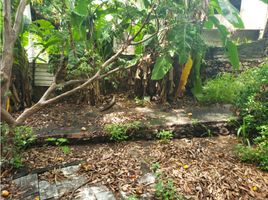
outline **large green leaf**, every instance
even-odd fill
[[[157,59],[152,72],[152,76],[151,79],[154,80],[159,80],[163,78],[170,69],[172,66],[172,59],[168,56],[162,56],[158,58]]]
[[[90,1],[86,0],[76,0],[75,12],[79,15],[84,16],[86,16],[88,12],[88,5]]]
[[[263,2],[267,4],[268,4],[268,0],[260,0]]]
[[[239,61],[239,57],[237,47],[232,41],[228,40],[226,44],[226,46],[227,52],[226,52],[232,65],[235,70],[238,70],[240,66]]]
[[[228,30],[224,25],[220,24],[219,20],[214,16],[209,16],[208,20],[212,22],[218,30],[220,34],[221,39],[224,46],[226,45],[226,41],[229,34],[230,34]]]
[[[169,42],[169,48],[173,50],[179,57],[179,62],[180,64],[184,64],[187,62],[190,52],[192,48],[192,44],[193,42],[194,36],[191,35],[191,27],[186,23],[182,23],[184,24],[180,24],[172,29],[168,34],[167,38]]]
[[[218,2],[221,8],[222,12],[221,14],[233,25],[237,28],[244,28],[244,26],[243,22],[240,17],[239,14],[238,10],[228,1],[230,0],[218,0]]]

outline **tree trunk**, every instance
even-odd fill
[[[21,0],[20,2],[17,10],[14,24],[12,29],[11,14],[11,1],[9,0],[4,0],[3,3],[4,26],[3,33],[3,53],[0,65],[1,73],[2,77],[1,78],[1,104],[4,108],[6,105],[7,97],[10,85],[13,61],[13,50],[16,39],[18,35],[21,24],[24,8],[25,10],[27,0]]]
[[[11,80],[12,69],[13,61],[13,55],[14,41],[12,35],[10,36],[5,37],[6,34],[4,34],[4,42],[3,53],[1,63],[1,70],[4,76],[1,81],[1,104],[4,108],[6,105],[6,103]],[[5,32],[9,32],[10,35],[10,33],[9,31],[5,31]]]
[[[4,109],[1,107],[1,121],[3,122],[4,121],[10,125],[16,125],[17,123],[15,119]]]

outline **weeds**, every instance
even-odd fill
[[[130,196],[125,200],[138,200],[138,198],[134,195],[132,195]]]
[[[24,150],[31,144],[35,141],[36,137],[31,128],[26,126],[18,126],[14,128],[9,127],[8,125],[4,123],[0,123],[1,135],[1,165],[10,165],[10,164],[16,168],[19,168],[23,166],[22,155],[23,150]]]
[[[157,136],[157,138],[164,142],[168,142],[169,141],[173,138],[173,134],[172,131],[166,130],[160,130],[162,131],[158,132],[156,136]]]
[[[182,200],[184,199],[183,196],[179,195],[175,187],[172,179],[165,180],[163,177],[162,173],[160,171],[160,164],[158,163],[154,163],[152,167],[152,169],[155,174],[156,178],[155,191],[155,195],[156,199],[163,200]]]
[[[149,104],[150,104],[150,98],[148,97],[144,97],[144,99],[140,99],[139,97],[135,97],[135,99],[134,100],[136,105],[138,106],[142,106],[143,107]]]
[[[47,142],[51,142],[53,143],[61,149],[64,154],[69,154],[71,150],[70,147],[67,146],[68,140],[69,139],[63,138],[55,138],[51,137],[53,138],[47,138],[46,140]]]
[[[128,123],[122,124],[124,123],[113,124],[109,124],[105,125],[104,130],[110,134],[110,139],[116,141],[123,141],[127,139],[128,139],[127,131],[132,131],[140,129],[141,125],[141,122],[137,121],[135,121],[133,122]]]
[[[195,97],[201,102],[204,103],[235,103],[235,101],[237,97],[242,89],[244,85],[244,84],[237,81],[234,75],[226,73],[225,73],[218,76],[214,79],[208,80],[203,87],[202,92],[203,93]]]
[[[230,74],[224,74],[215,78],[215,79],[207,82],[203,89],[203,94],[197,97],[200,101],[211,103],[219,102],[226,103],[231,103],[236,106],[237,113],[239,113],[239,117],[242,123],[239,126],[237,133],[243,144],[236,146],[236,152],[242,161],[257,163],[261,169],[268,170],[268,130],[268,121],[268,63],[258,68],[253,68],[241,73],[241,74],[236,77]]]

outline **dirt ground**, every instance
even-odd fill
[[[156,163],[159,163],[163,181],[172,180],[178,193],[182,195],[187,199],[213,199],[217,200],[230,199],[239,199],[243,200],[250,199],[268,199],[268,173],[262,172],[253,165],[249,164],[241,163],[234,153],[234,147],[238,142],[235,136],[220,136],[218,137],[185,139],[175,140],[168,143],[164,143],[157,141],[124,142],[111,144],[105,144],[78,146],[71,146],[71,152],[65,155],[59,147],[44,147],[29,149],[24,154],[26,166],[31,169],[34,169],[46,166],[53,166],[58,164],[67,163],[78,160],[82,161],[81,168],[79,173],[86,177],[93,184],[100,183],[110,187],[117,195],[120,188],[131,194],[139,195],[141,191],[154,192],[153,188],[139,185],[136,180],[144,174],[152,171],[152,166]],[[46,175],[45,179],[54,179],[57,174],[51,172]]]
[[[143,122],[148,121],[168,126],[173,125],[177,125],[181,123],[189,123],[196,116],[196,120],[215,121],[220,120],[229,116],[231,112],[230,109],[222,106],[202,106],[198,105],[192,98],[187,97],[173,104],[161,104],[161,106],[155,102],[136,100],[127,97],[120,94],[116,96],[116,104],[108,110],[101,112],[100,109],[105,103],[102,105],[94,107],[84,103],[75,104],[77,103],[67,101],[51,105],[37,112],[26,120],[26,125],[33,127],[38,136],[54,136],[52,135],[79,133],[83,127],[86,131],[81,131],[87,135],[100,136],[104,134],[103,130],[104,124],[123,123],[137,121]],[[194,114],[189,119],[188,113]],[[207,113],[210,119],[205,118]],[[112,98],[108,98],[109,101]],[[214,111],[216,115],[213,115]],[[213,107],[214,110],[210,109]]]
[[[156,191],[152,187],[138,184],[138,179],[143,175],[152,171],[152,166],[158,163],[160,167],[161,179],[165,182],[171,179],[178,193],[182,195],[187,199],[209,199],[213,200],[238,199],[244,200],[255,199],[263,200],[268,198],[268,173],[262,171],[258,169],[252,164],[242,163],[236,155],[234,149],[238,141],[236,137],[232,135],[225,136],[185,139],[178,139],[165,143],[158,141],[133,141],[104,144],[98,144],[78,145],[70,146],[70,153],[64,153],[60,147],[50,146],[35,147],[27,150],[23,153],[24,161],[25,165],[30,171],[34,169],[60,165],[77,161],[81,161],[81,165],[79,173],[88,179],[89,184],[100,184],[105,185],[119,196],[119,190],[138,196],[145,192],[153,193]],[[122,114],[118,116],[114,116],[115,111],[120,113],[137,106],[137,102],[128,100],[123,97],[119,97],[115,106],[110,110],[103,112],[99,112],[99,109],[85,104],[59,103],[40,111],[27,120],[26,124],[34,127],[38,134],[53,134],[61,131],[65,131],[70,133],[81,130],[82,126],[96,131],[106,123],[112,123],[116,120],[130,121],[145,118],[139,113],[126,115]],[[184,108],[188,105],[199,107],[193,102],[187,100],[173,106],[167,105],[160,108],[167,112],[173,109]],[[54,170],[50,170],[41,177],[52,182],[55,178],[64,178]],[[14,193],[18,192],[14,186],[11,189],[9,182],[5,181],[2,186],[3,189],[7,188]],[[150,108],[158,105],[146,102],[146,106]],[[103,114],[111,116],[106,119]],[[5,177],[10,172],[7,172],[4,177],[2,174],[1,178]]]

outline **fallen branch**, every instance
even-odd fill
[[[115,97],[114,95],[112,99],[107,105],[105,105],[102,109],[101,107],[99,111],[102,112],[107,110],[111,108],[116,104]]]

